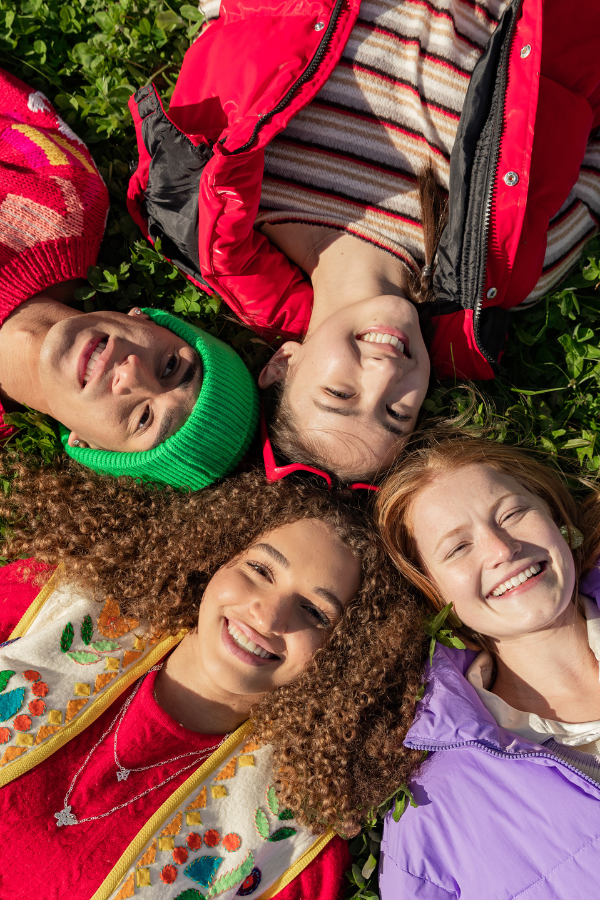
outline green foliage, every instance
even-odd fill
[[[93,635],[93,622],[91,617],[88,613],[84,618],[81,625],[81,637],[84,644],[89,645],[92,639]]]
[[[67,653],[69,651],[74,639],[74,631],[72,623],[68,622],[65,626],[62,633],[60,641],[60,648],[63,653]]]
[[[439,642],[448,647],[453,647],[459,649],[465,649],[465,644],[458,638],[453,633],[452,629],[443,627],[449,616],[454,627],[461,624],[456,615],[452,610],[453,604],[449,603],[439,612],[426,619],[423,627],[425,631],[431,638],[429,655],[430,663],[432,662],[436,642]]]

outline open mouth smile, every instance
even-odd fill
[[[280,661],[280,657],[270,651],[255,640],[253,640],[235,624],[226,618],[223,623],[222,638],[225,645],[231,654],[246,663],[255,666],[264,666],[276,661]],[[254,629],[249,629],[255,635]]]
[[[500,597],[513,590],[540,574],[545,567],[545,563],[535,563],[508,579],[499,585],[492,591],[489,596]]]
[[[85,387],[92,375],[95,366],[98,360],[106,348],[108,342],[108,338],[100,338],[89,343],[84,352],[81,363],[82,376],[81,381],[83,387]]]
[[[403,333],[394,328],[388,327],[378,327],[359,334],[355,338],[364,342],[380,344],[388,344],[410,358],[408,350],[408,339]]]

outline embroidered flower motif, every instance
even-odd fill
[[[198,850],[202,845],[202,839],[201,835],[195,832],[190,832],[187,836],[186,841],[187,845],[190,850]]]
[[[0,730],[0,744],[4,744],[10,741],[11,736],[11,732],[9,728],[3,727]]]
[[[236,833],[230,833],[225,835],[223,839],[223,846],[227,852],[234,852],[240,848],[242,842],[240,836]]]
[[[13,722],[14,726],[17,731],[26,732],[31,728],[32,721],[30,717],[24,714],[15,717]]]
[[[40,673],[34,670],[28,670],[23,673],[23,677],[28,681],[32,682],[36,682],[40,680]]]
[[[205,832],[204,837],[204,842],[207,847],[211,848],[217,846],[220,841],[220,836],[219,832],[215,829],[210,829]]]
[[[238,890],[236,895],[245,896],[249,895],[257,889],[261,881],[262,876],[260,871],[256,866],[248,876],[247,876]]]
[[[44,714],[46,710],[46,705],[44,701],[40,699],[36,699],[30,701],[28,705],[28,710],[31,715],[36,716],[40,716]]]
[[[44,681],[38,681],[33,684],[31,689],[35,696],[40,697],[45,697],[49,692],[49,687]]]
[[[174,866],[169,864],[164,866],[164,867],[160,873],[160,877],[164,884],[172,884],[176,880],[177,876],[177,870]]]
[[[173,859],[176,864],[184,864],[188,859],[189,854],[187,848],[180,846],[176,846],[173,851]]]

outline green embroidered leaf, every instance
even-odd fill
[[[10,670],[0,671],[0,692],[4,691],[10,679],[15,673],[14,671]]]
[[[177,896],[174,900],[205,900],[206,896],[196,889],[191,888],[186,890]]]
[[[85,645],[89,645],[92,639],[93,635],[93,624],[91,616],[88,613],[84,618],[81,627],[81,637]]]
[[[286,839],[290,837],[296,833],[296,829],[292,828],[288,826],[289,827],[283,827],[275,831],[269,838],[269,842],[278,842]]]
[[[67,652],[67,656],[80,665],[88,665],[96,662],[101,659],[99,654],[86,651],[71,651]]]
[[[254,817],[254,821],[258,832],[263,839],[268,840],[269,838],[269,826],[267,817],[263,810],[257,807]]]
[[[273,786],[269,786],[266,795],[268,807],[273,815],[277,815],[279,811],[279,803],[276,792]]]
[[[210,888],[206,897],[211,898],[231,888],[244,881],[252,871],[254,864],[253,852],[249,851],[246,859],[237,867],[219,878]]]
[[[69,651],[74,639],[74,631],[72,623],[68,622],[64,628],[61,636],[60,643],[60,648],[63,653]]]
[[[117,642],[109,640],[100,640],[90,644],[90,648],[96,651],[101,653],[106,652],[111,652],[120,649],[120,646]]]
[[[278,816],[279,820],[289,820],[294,818],[294,813],[289,809],[285,809],[280,812]]]

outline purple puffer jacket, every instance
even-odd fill
[[[397,824],[389,814],[385,821],[380,868],[380,889],[382,900],[513,900],[587,900],[595,896],[600,874],[600,785],[550,754],[546,749],[499,727],[464,676],[476,653],[470,651],[450,650],[437,644],[426,692],[405,743],[409,747],[433,751],[411,784],[418,808],[409,807]],[[582,584],[580,590],[600,603],[600,572],[594,571]]]

